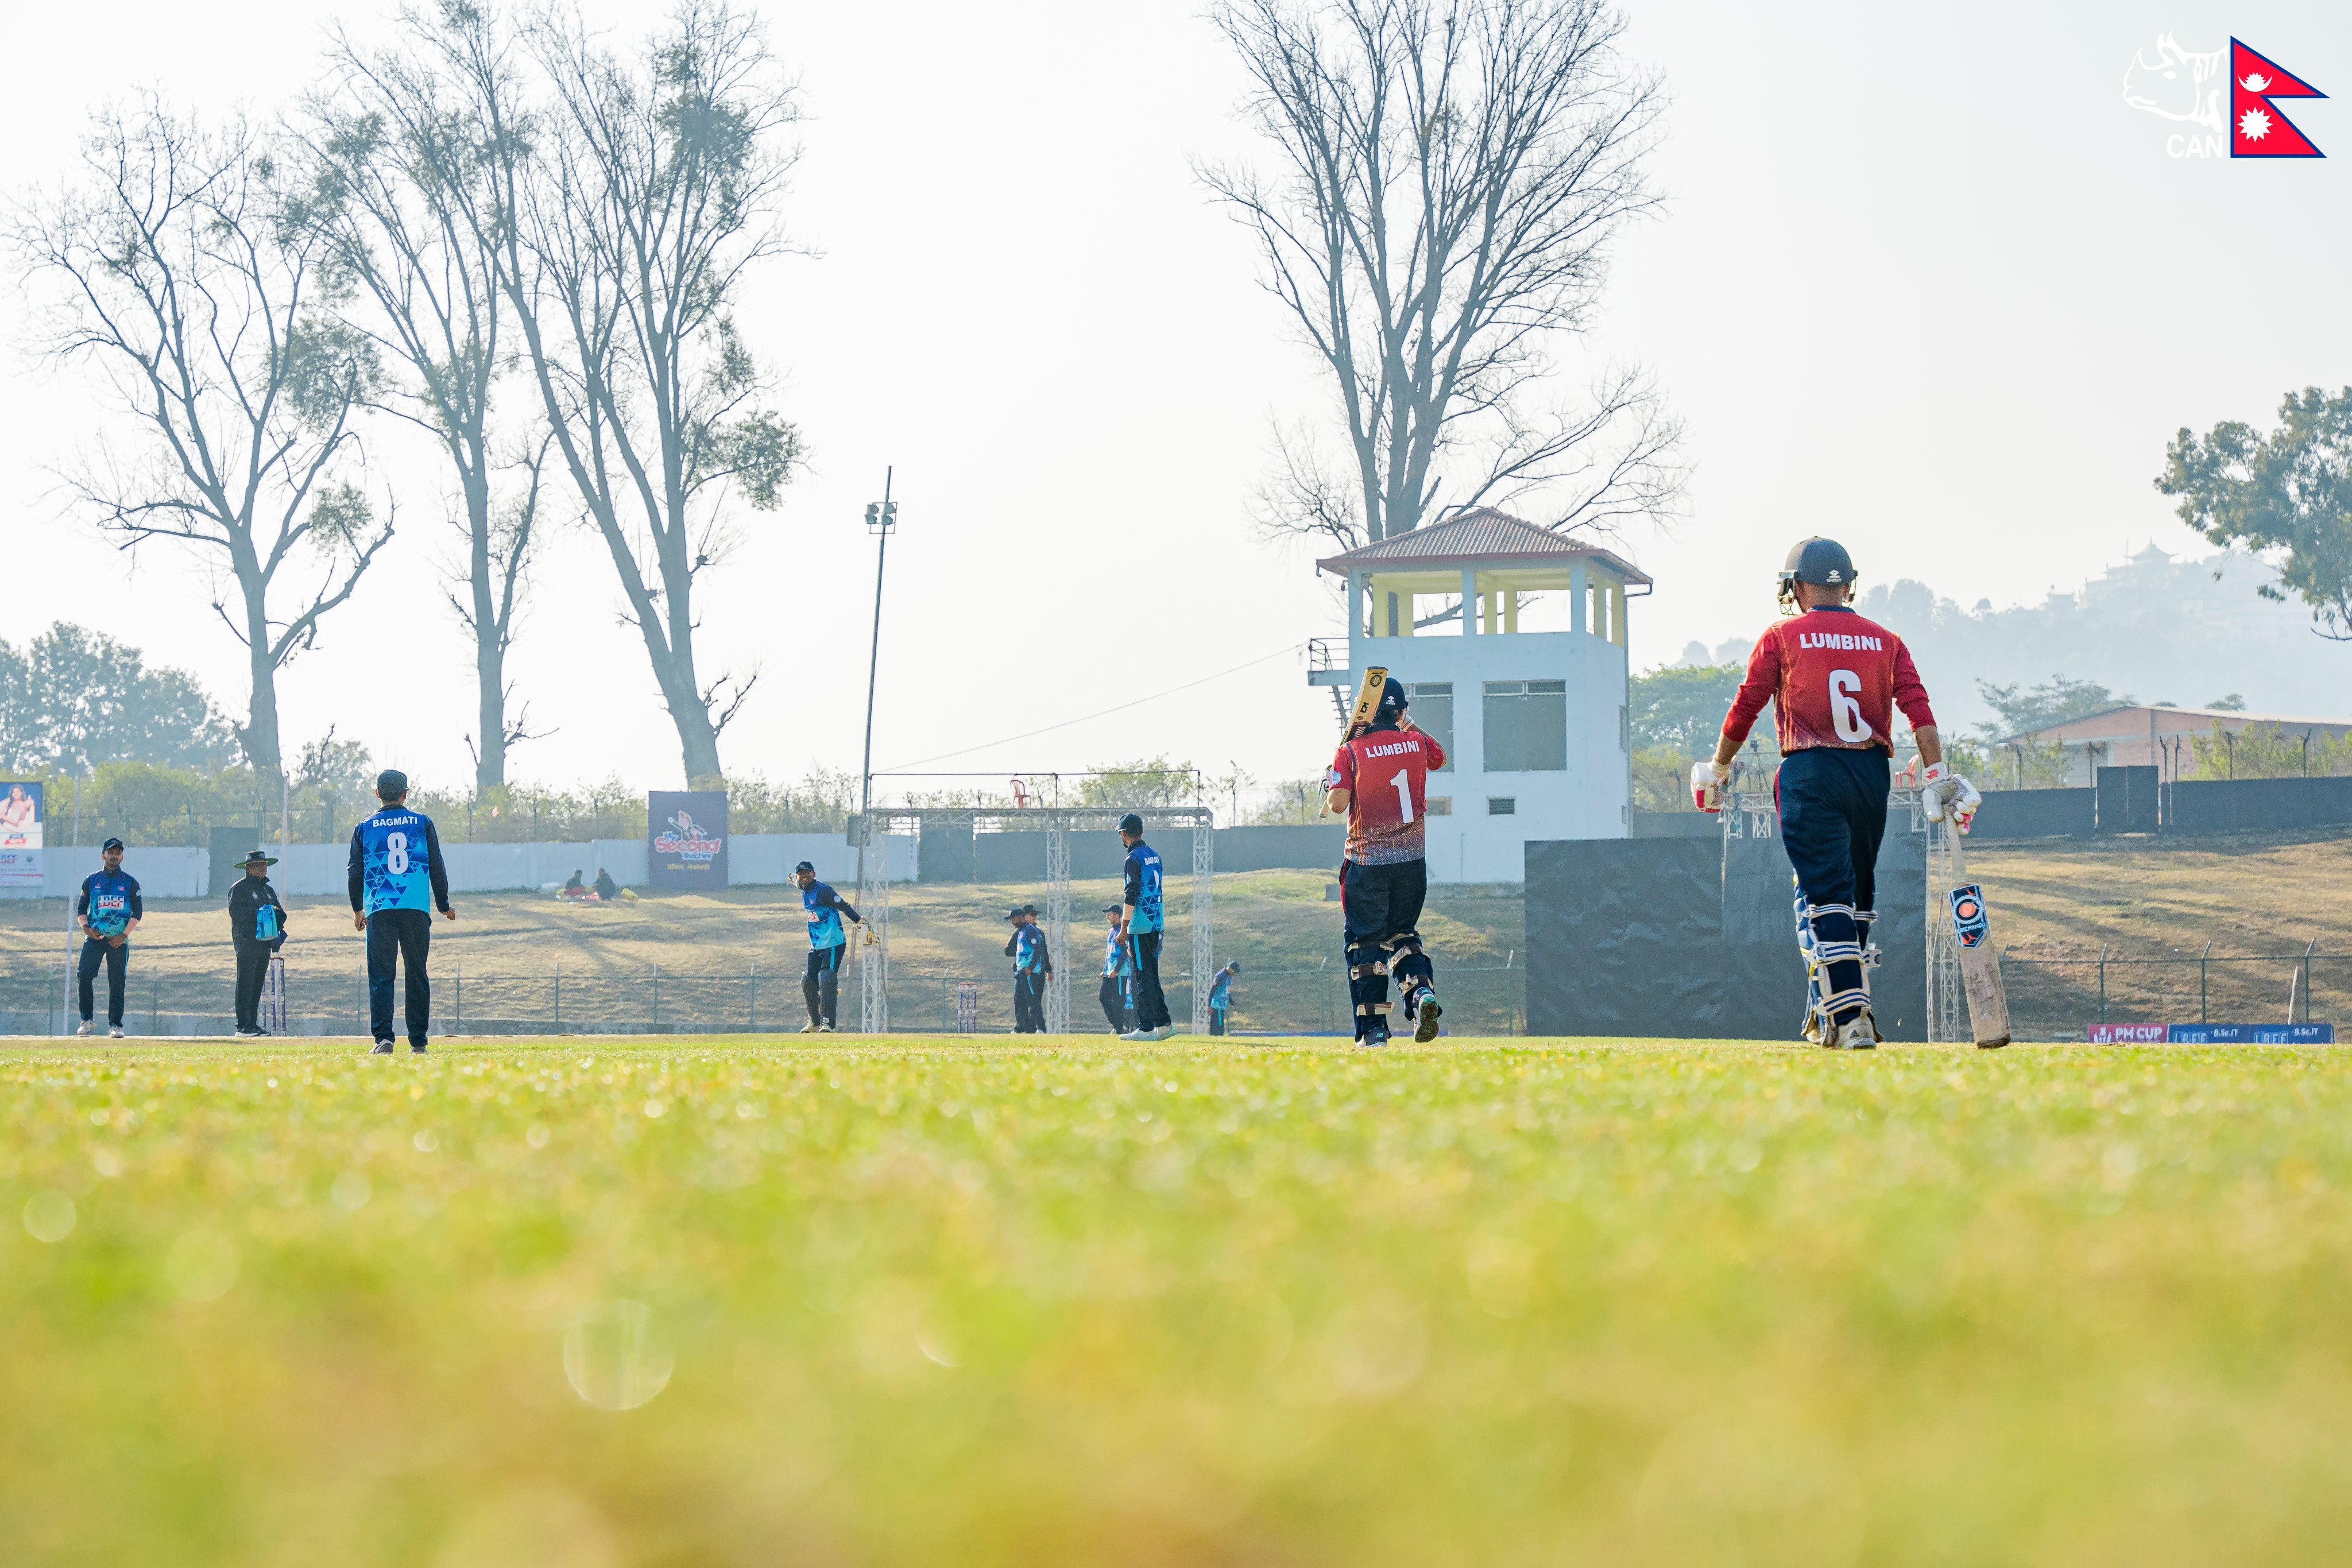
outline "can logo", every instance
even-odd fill
[[[1949,903],[1956,935],[1961,948],[1974,948],[1982,945],[1988,936],[1989,925],[1980,887],[1975,883],[1954,888],[1949,894]]]

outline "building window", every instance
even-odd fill
[[[1446,755],[1444,766],[1433,771],[1452,771],[1454,765],[1454,735],[1453,684],[1448,682],[1412,684],[1407,686],[1410,716],[1417,727],[1429,734]]]
[[[1483,684],[1484,766],[1487,772],[1566,770],[1566,710],[1564,680],[1486,682]]]
[[[1516,797],[1489,797],[1487,800],[1487,809],[1489,816],[1502,816],[1516,815]]]
[[[1449,816],[1453,813],[1453,803],[1450,797],[1428,797],[1425,802],[1425,815],[1430,817]]]

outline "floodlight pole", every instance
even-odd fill
[[[877,538],[877,587],[869,661],[869,684],[861,776],[860,820],[857,839],[857,882],[863,887],[866,842],[871,834],[866,821],[870,811],[871,788],[871,746],[878,662],[878,640],[887,538],[895,531],[895,504],[890,498],[895,467],[886,466],[885,497],[881,502],[869,504],[865,513],[867,530]]]

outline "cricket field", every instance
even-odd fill
[[[1892,1048],[1864,1056],[1716,1042],[1496,1041],[1359,1054],[1329,1041],[1163,1043],[639,1038],[438,1042],[430,1057],[363,1058],[351,1043],[19,1046],[0,1052],[0,1539],[9,1563],[677,1568],[742,1564],[2200,1564],[2339,1562],[2352,1535],[2352,1056],[2327,1048]]]

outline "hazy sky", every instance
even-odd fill
[[[1868,579],[1916,576],[1963,602],[2038,601],[2147,543],[2193,544],[2148,483],[2176,427],[2272,416],[2285,388],[2352,382],[2344,284],[2352,105],[2352,14],[2315,5],[1775,5],[1679,2],[1633,5],[1633,52],[1664,74],[1675,99],[1654,173],[1671,205],[1623,242],[1598,338],[1559,347],[1572,379],[1615,357],[1646,361],[1687,423],[1696,474],[1686,522],[1622,541],[1660,584],[1631,618],[1637,666],[1762,626],[1773,573],[1792,538],[1820,530],[1844,539]],[[962,5],[918,2],[885,8],[768,4],[773,46],[804,86],[804,154],[785,218],[814,253],[765,272],[743,322],[810,444],[813,465],[703,591],[705,669],[761,667],[761,687],[721,746],[730,767],[794,777],[812,762],[855,768],[863,716],[874,557],[859,517],[894,463],[904,528],[893,547],[880,670],[877,768],[954,752],[1141,697],[1340,629],[1306,552],[1260,543],[1247,519],[1273,419],[1323,414],[1328,398],[1255,278],[1244,236],[1202,194],[1191,161],[1245,154],[1236,68],[1192,4]],[[199,110],[273,110],[314,74],[324,16],[378,28],[388,6],[261,3],[212,8],[128,3],[18,15],[16,57],[38,62],[0,103],[0,185],[14,193],[67,173],[89,106],[145,83]],[[28,361],[19,319],[0,392],[0,493],[13,570],[0,586],[0,636],[16,642],[62,617],[108,631],[202,675],[226,708],[243,710],[242,651],[212,614],[194,557],[149,546],[132,564],[60,505],[53,476],[102,420],[81,383]],[[446,487],[431,465],[386,434],[376,473],[401,494],[402,538],[280,685],[290,741],[336,730],[429,780],[462,785],[473,706],[469,638],[440,600]],[[514,774],[559,784],[615,772],[640,786],[675,783],[678,749],[597,541],[572,529],[549,552],[510,671],[550,737],[519,751]],[[1274,779],[1318,769],[1330,747],[1329,704],[1285,654],[1171,697],[933,764],[1003,775],[1163,751]],[[2170,124],[2123,103],[2126,65],[2166,32],[2192,50],[2223,47],[2231,32],[2336,98],[2291,110],[2330,159],[2273,163],[2168,159]],[[649,8],[597,3],[590,12],[630,37]],[[1928,670],[1930,686],[1964,687],[1969,672]]]

